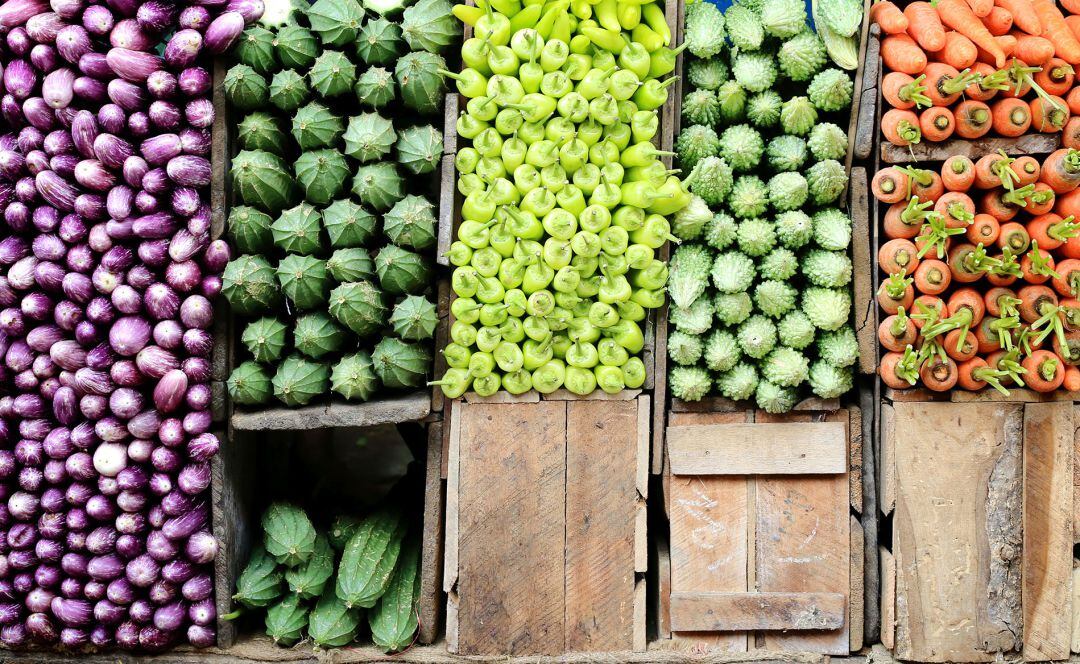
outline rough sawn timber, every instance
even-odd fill
[[[895,654],[898,659],[926,662],[987,662],[1019,647],[1023,632],[1021,601],[1021,531],[1023,406],[1018,404],[968,404],[960,409],[951,404],[907,402],[893,404],[896,503],[893,530],[893,552],[896,568],[895,608],[896,612]],[[933,460],[933,472],[927,472],[927,460]]]
[[[348,403],[334,402],[299,408],[278,408],[251,412],[234,411],[231,418],[231,426],[237,430],[307,430],[317,428],[346,427],[364,427],[421,420],[431,413],[431,394],[424,390],[408,394],[362,403]]]

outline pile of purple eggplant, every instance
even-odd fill
[[[262,0],[3,0],[0,4],[0,418],[0,643],[9,647],[120,648],[154,651],[185,642],[202,647],[215,643],[212,562],[218,550],[210,519],[211,460],[220,444],[211,430],[211,363],[213,306],[230,253],[224,241],[211,241],[209,194],[212,121],[210,57],[229,49],[246,25],[262,15]]]

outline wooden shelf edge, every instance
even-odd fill
[[[954,139],[938,143],[923,143],[906,148],[897,146],[887,142],[882,142],[880,152],[882,161],[889,164],[903,164],[928,161],[943,161],[952,155],[962,155],[974,159],[1003,150],[1010,155],[1034,155],[1049,154],[1060,147],[1060,134],[1028,134],[1017,138],[994,137],[975,140]]]
[[[230,420],[233,429],[240,431],[279,430],[297,430],[338,427],[362,427],[422,420],[431,413],[431,395],[426,389],[405,395],[363,403],[345,403],[335,402],[299,408],[279,408],[252,412],[234,411]]]

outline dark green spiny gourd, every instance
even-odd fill
[[[343,552],[337,575],[336,594],[348,608],[358,607],[371,608],[384,593],[397,563],[407,524],[401,513],[393,509],[383,509],[365,518],[347,544]]]
[[[315,551],[316,532],[310,520],[302,509],[295,505],[283,502],[274,502],[263,514],[261,524],[264,534],[263,543],[267,553],[279,563],[287,567],[293,567],[307,561]]]

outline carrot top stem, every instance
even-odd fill
[[[1014,58],[1010,70],[1010,79],[1016,86],[1015,90],[1018,95],[1022,92],[1024,85],[1028,85],[1035,91],[1037,95],[1054,108],[1062,112],[1066,110],[1061,104],[1044,90],[1034,79],[1032,74],[1042,71],[1041,67],[1024,66],[1020,60]]]
[[[957,329],[962,331],[958,338],[956,351],[961,353],[969,329],[974,319],[974,314],[970,307],[963,307],[960,311],[945,319],[941,320],[934,324],[929,326],[924,326],[922,333],[924,339],[929,340]]]
[[[1017,189],[1012,189],[1012,187],[1005,187],[1010,190],[1002,195],[1001,199],[1004,203],[1020,207],[1026,207],[1028,202],[1027,200],[1031,195],[1035,193],[1035,188],[1033,183]],[[1013,169],[1008,169],[1010,173]]]
[[[1019,312],[1017,305],[1022,304],[1023,301],[1018,298],[1007,295],[1002,295],[997,300],[997,304],[1002,318],[1015,318],[1019,319]]]
[[[1047,230],[1047,235],[1053,239],[1064,242],[1070,238],[1080,236],[1080,223],[1074,222],[1074,216],[1070,215],[1060,222],[1051,225]]]
[[[1010,392],[1001,384],[1000,379],[1009,376],[1008,372],[992,368],[988,367],[978,367],[972,371],[972,377],[993,387],[1005,396],[1009,396]]]
[[[1051,68],[1048,72],[1048,75],[1051,80],[1055,82],[1063,82],[1070,75],[1074,74],[1076,72],[1070,64],[1063,64]]]
[[[933,105],[932,100],[924,94],[926,87],[923,83],[926,74],[920,74],[920,75],[900,88],[897,94],[902,101],[914,103],[917,108],[926,108]]]
[[[897,311],[889,328],[890,333],[895,337],[900,338],[904,336],[908,330],[910,321],[903,306],[899,306]]]
[[[908,184],[909,188],[908,193],[910,195],[910,188],[913,183],[923,187],[927,187],[933,184],[933,174],[930,170],[917,168],[912,166],[899,167],[899,170],[906,174],[909,179]]]
[[[1059,279],[1063,277],[1053,269],[1050,264],[1050,255],[1039,250],[1037,240],[1032,240],[1032,247],[1027,256],[1031,263],[1031,273],[1037,275]]]
[[[1080,150],[1070,148],[1067,154],[1063,157],[1062,162],[1063,168],[1067,173],[1072,174],[1080,173]]]
[[[947,97],[963,91],[973,83],[979,80],[979,74],[972,73],[970,69],[964,69],[957,77],[944,76],[939,79],[937,86],[942,95]]]
[[[1021,323],[1019,315],[1000,318],[990,323],[990,329],[996,333],[998,338],[999,346],[1008,350],[1013,349],[1013,337],[1012,330],[1018,329]]]
[[[918,368],[920,363],[918,354],[914,350],[911,344],[907,345],[901,358],[895,366],[894,372],[897,377],[908,382],[911,385],[915,385],[918,378]]]
[[[1010,77],[1008,68],[1004,68],[987,75],[978,75],[978,85],[984,91],[988,91],[993,90],[1002,91],[1010,89]]]
[[[940,319],[941,309],[940,304],[934,308],[929,307],[921,301],[916,301],[915,305],[919,313],[909,315],[911,319],[922,321],[924,329],[935,324]]]
[[[1036,191],[1028,197],[1033,204],[1041,205],[1053,200],[1055,195],[1052,189],[1044,189]]]
[[[1050,305],[1045,308],[1045,313],[1030,326],[1031,331],[1039,333],[1035,337],[1035,343],[1042,343],[1050,334],[1054,334],[1061,346],[1062,355],[1066,358],[1070,358],[1070,353],[1061,316],[1063,309],[1058,305]],[[1052,373],[1048,379],[1054,377]]]
[[[1027,372],[1020,362],[1021,347],[1015,347],[1006,352],[997,362],[997,368],[1005,372],[1019,386],[1024,387],[1025,384],[1021,376]],[[1024,332],[1028,331],[1025,328]]]
[[[990,268],[989,272],[995,276],[1002,277],[1021,277],[1023,273],[1015,253],[1010,247],[1007,246],[1002,249],[1002,255],[998,260],[1000,261],[998,265]]]
[[[947,205],[946,210],[949,216],[957,221],[961,221],[968,225],[974,222],[974,214],[967,210],[963,203],[957,201]]]
[[[914,225],[923,221],[933,212],[926,211],[934,205],[934,201],[930,200],[920,204],[918,196],[912,196],[908,201],[907,205],[901,213],[900,217],[902,222],[907,225]]]
[[[1046,381],[1052,381],[1056,375],[1059,364],[1059,359],[1052,357],[1048,357],[1038,364],[1037,370],[1041,378]],[[1067,348],[1063,345],[1062,349],[1067,359],[1068,353]]]
[[[1018,181],[1018,175],[1012,170],[1011,165],[1015,160],[1015,158],[1009,157],[1004,150],[998,150],[1001,158],[993,162],[990,168],[993,173],[998,176],[1001,181],[1003,187],[1011,192]]]
[[[906,277],[902,271],[891,274],[889,278],[882,282],[881,289],[888,297],[894,300],[901,300],[904,296],[908,287],[912,284],[914,278]]]
[[[945,257],[948,240],[950,236],[966,233],[966,228],[951,228],[947,226],[943,215],[931,212],[927,214],[926,221],[920,231],[919,238],[923,240],[923,245],[916,256],[921,259],[933,248],[937,248],[937,256],[940,260]]]
[[[986,251],[985,246],[980,242],[974,249],[966,253],[963,258],[963,264],[964,268],[973,273],[986,271],[1001,264],[1001,260],[990,256]]]

